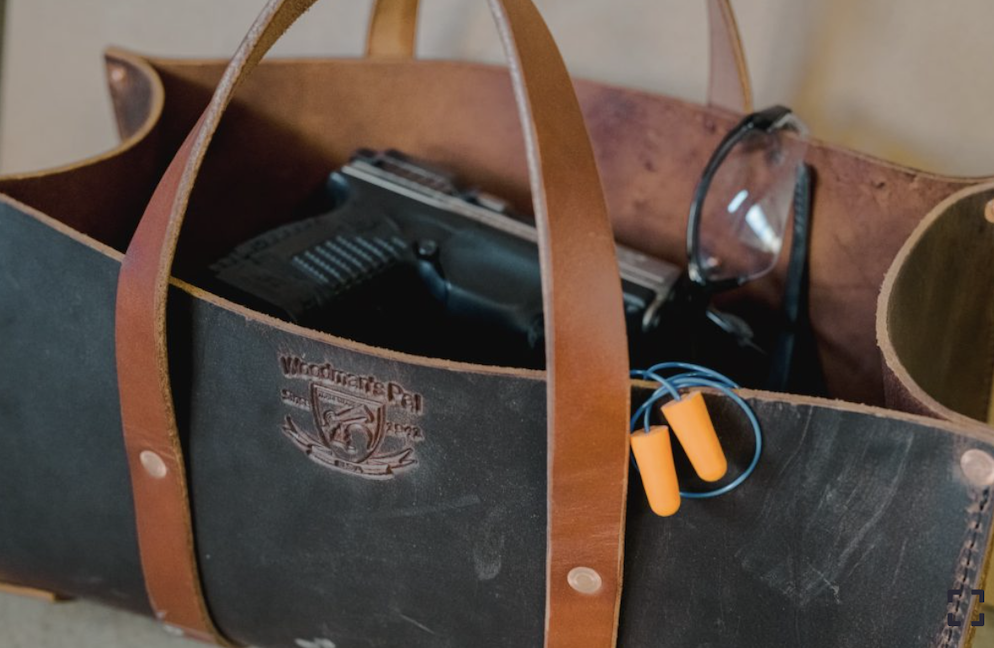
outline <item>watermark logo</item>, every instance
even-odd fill
[[[947,613],[947,625],[950,627],[961,627],[963,624],[962,612],[969,611],[969,605],[965,605],[966,600],[971,596],[977,598],[979,603],[984,603],[984,590],[978,589],[967,590],[964,588],[947,590],[947,602],[951,604],[957,602],[956,611]],[[980,612],[976,621],[971,621],[970,625],[976,627],[984,626],[985,620],[985,614]],[[967,591],[968,595],[964,596]]]

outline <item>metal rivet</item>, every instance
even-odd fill
[[[113,66],[110,71],[110,78],[112,82],[116,83],[120,83],[124,81],[126,77],[126,72],[123,67],[119,66]]]
[[[575,567],[569,573],[567,577],[568,584],[576,591],[585,594],[593,594],[600,590],[602,583],[602,578],[596,571],[588,567]]]
[[[140,453],[140,460],[143,467],[150,476],[157,479],[161,479],[165,477],[168,471],[165,463],[161,457],[154,452],[146,450]]]
[[[961,467],[967,480],[972,484],[976,486],[985,487],[994,484],[994,457],[982,450],[976,449],[971,449],[964,452],[961,458]]]
[[[185,633],[182,629],[172,625],[164,624],[163,627],[166,633],[172,636],[176,637],[181,638],[185,637]]]
[[[994,223],[994,198],[986,204],[985,212],[985,216],[988,221]]]

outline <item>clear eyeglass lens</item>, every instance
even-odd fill
[[[789,129],[778,129],[771,132],[751,131],[733,147],[716,172],[704,201],[700,224],[700,243],[697,261],[705,277],[712,282],[737,277],[751,279],[768,272],[776,263],[782,247],[793,198],[798,167],[803,161],[807,146],[802,126],[798,123]]]

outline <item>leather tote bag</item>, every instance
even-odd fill
[[[658,518],[648,509],[637,473],[629,478],[628,417],[648,386],[630,382],[613,237],[665,259],[681,257],[683,217],[698,172],[723,133],[750,104],[741,48],[727,1],[711,0],[712,76],[710,106],[569,78],[547,29],[529,0],[490,0],[510,66],[411,59],[416,1],[378,2],[367,59],[260,61],[270,45],[314,0],[272,0],[230,62],[150,59],[117,50],[108,53],[108,75],[123,143],[103,156],[42,173],[0,178],[0,544],[0,580],[20,589],[93,599],[156,618],[175,634],[211,643],[280,647],[467,646],[966,646],[990,547],[992,440],[986,429],[883,409],[882,366],[872,326],[875,301],[886,267],[924,212],[968,181],[924,174],[820,143],[807,158],[815,170],[811,314],[830,392],[842,401],[744,391],[764,431],[762,460],[748,483],[725,497],[684,507],[675,518]],[[461,170],[469,180],[535,213],[540,239],[547,347],[547,371],[487,367],[395,353],[282,322],[205,291],[184,278],[234,245],[286,221],[293,206],[358,147],[398,148]],[[385,434],[374,453],[344,462],[306,434],[325,407],[361,407]],[[733,467],[740,467],[755,449],[738,408],[724,396],[707,396]],[[783,269],[741,297],[758,306],[773,304]]]

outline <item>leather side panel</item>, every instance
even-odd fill
[[[685,501],[676,517],[658,518],[648,508],[633,470],[627,538],[626,584],[621,629],[621,646],[803,646],[807,648],[836,648],[840,646],[959,646],[965,628],[947,626],[947,611],[969,624],[970,610],[947,604],[947,589],[980,588],[990,539],[992,518],[991,489],[971,487],[963,477],[959,456],[973,446],[992,452],[991,445],[933,428],[923,419],[914,422],[868,412],[753,400],[765,434],[762,460],[752,477],[730,495],[712,500]],[[736,406],[722,399],[708,398],[717,427],[725,440],[735,434],[730,464],[745,465],[753,452],[752,433]],[[704,490],[710,484],[682,483],[686,490]]]
[[[994,316],[990,296],[994,290],[994,265],[990,261],[990,251],[994,241],[994,224],[985,217],[985,207],[994,195],[994,185],[981,185],[957,193],[936,207],[921,223],[902,247],[888,272],[878,303],[877,334],[884,361],[888,403],[890,407],[925,412],[933,416],[961,422],[970,420],[989,422],[992,380],[994,376]]]
[[[5,203],[0,203],[0,426],[0,581],[30,585],[150,614],[138,558],[131,493],[122,438],[114,363],[113,312],[118,262],[60,233]]]
[[[403,364],[307,340],[251,321],[173,290],[170,327],[171,363],[180,429],[189,431],[190,480],[205,589],[216,622],[229,637],[258,646],[293,646],[295,639],[327,638],[341,646],[459,647],[486,637],[488,646],[537,646],[542,644],[545,599],[546,493],[545,383],[539,380],[472,374]],[[403,442],[394,435],[389,443],[410,448],[414,464],[387,480],[331,469],[312,460],[286,434],[287,425],[304,434],[316,433],[314,390],[345,408],[357,403],[371,408],[389,425],[416,426],[418,439]],[[297,359],[329,369],[330,380],[285,375],[285,362]],[[376,385],[420,399],[421,412],[376,395]],[[375,457],[357,468],[377,472]]]
[[[480,641],[479,627],[488,630],[487,645],[535,645],[541,637],[544,546],[544,385],[538,380],[452,373],[443,369],[401,365],[305,339],[174,290],[172,295],[173,383],[191,388],[178,393],[181,428],[187,432],[199,550],[212,608],[226,630],[257,645],[292,648],[297,639],[327,638],[346,646],[462,646]],[[887,416],[881,411],[765,397],[754,401],[766,434],[763,458],[755,475],[731,496],[708,502],[686,502],[676,518],[652,517],[633,479],[621,643],[624,647],[724,645],[751,646],[790,645],[959,645],[959,631],[946,628],[946,589],[977,587],[992,527],[988,494],[965,484],[958,463],[966,448],[992,448],[944,424]],[[0,579],[91,598],[146,614],[116,401],[110,321],[117,262],[8,205],[0,211],[0,366],[17,368],[0,374]],[[384,482],[323,468],[297,449],[281,429],[288,415],[302,429],[317,431],[312,405],[292,397],[307,393],[310,379],[286,377],[279,355],[332,362],[346,384],[371,375],[422,396],[423,413],[393,403],[384,407],[385,421],[421,428],[425,440],[412,443],[419,465]],[[720,435],[732,443],[732,465],[742,464],[752,448],[736,409],[712,400]],[[337,550],[351,561],[328,561]]]

